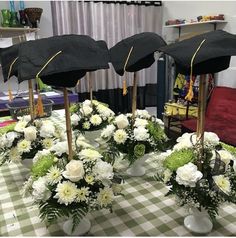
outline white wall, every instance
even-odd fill
[[[224,14],[227,22],[226,24],[218,25],[218,29],[222,29],[231,33],[236,34],[236,1],[163,1],[163,23],[170,19],[177,19],[179,18],[188,20],[192,19],[196,19],[197,16],[204,15],[213,15]],[[223,86],[236,87],[236,57],[232,57],[230,67],[226,70],[219,73],[217,79],[217,85]],[[186,27],[182,28],[182,33],[184,34],[188,32],[198,32],[202,31],[213,30],[213,25],[199,25],[197,26]],[[178,30],[171,28],[163,28],[163,37],[169,42],[174,40],[178,38]]]
[[[25,8],[30,7],[38,7],[43,9],[43,12],[41,17],[39,26],[40,30],[38,33],[39,38],[49,37],[53,35],[52,20],[51,5],[50,1],[24,1],[25,5]],[[20,91],[21,90],[27,90],[28,86],[27,87],[27,82],[24,82],[19,85],[17,83],[17,79],[12,77],[11,82],[11,86],[12,90],[17,90],[19,86]],[[7,91],[8,87],[7,83],[3,83],[2,73],[0,68],[0,90],[3,91]],[[9,3],[9,1],[0,1],[0,9],[8,9],[10,8]],[[19,8],[19,2],[15,0],[15,8],[18,12]]]

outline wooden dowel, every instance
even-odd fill
[[[72,160],[73,156],[72,143],[72,135],[71,124],[69,108],[69,104],[67,88],[63,88],[64,98],[65,108],[66,124],[66,129],[68,145],[69,156],[69,160]]]
[[[135,112],[137,108],[137,74],[138,73],[134,72],[133,84],[133,88],[132,101],[132,117],[134,120],[135,116]]]
[[[34,120],[35,116],[34,100],[34,97],[32,84],[32,80],[28,80],[29,96],[29,104],[30,112],[31,120]]]
[[[89,86],[90,98],[92,104],[93,96],[93,85],[90,71],[88,74],[89,80],[88,78],[89,82]]]

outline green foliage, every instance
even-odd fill
[[[49,169],[54,163],[54,155],[50,154],[48,155],[43,156],[36,161],[36,163],[34,163],[32,169],[31,168],[32,174],[32,175],[34,178],[38,178],[43,176],[46,175],[46,174]]]
[[[196,158],[196,154],[195,156],[193,149],[180,149],[182,150],[177,150],[172,153],[170,154],[172,155],[167,156],[163,163],[165,167],[171,170],[171,171],[175,171],[180,167],[192,161]]]
[[[72,114],[77,112],[78,110],[78,104],[72,104],[69,109],[70,113],[72,113]]]
[[[236,157],[236,147],[226,144],[222,142],[220,142],[220,143],[224,149],[231,153],[232,155]]]
[[[137,157],[142,157],[145,153],[145,145],[143,144],[137,144],[136,146],[135,144],[134,151],[134,155]]]
[[[12,123],[8,125],[0,128],[0,136],[4,134],[5,133],[12,131],[13,131],[16,123]]]

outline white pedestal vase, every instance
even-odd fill
[[[192,232],[199,234],[206,234],[210,232],[212,230],[213,226],[212,222],[206,210],[204,209],[201,210],[203,211],[200,211],[196,208],[191,208],[191,214],[184,218],[184,225],[186,228]]]
[[[33,159],[31,158],[26,158],[28,159],[23,159],[22,162],[21,162],[24,167],[30,170],[32,167],[33,163]]]
[[[146,170],[144,166],[145,161],[148,159],[149,154],[145,154],[145,155],[135,161],[127,170],[127,174],[133,177],[137,177],[142,176],[145,174]]]
[[[99,143],[95,140],[98,139],[100,137],[101,131],[102,130],[96,130],[94,131],[85,131],[84,137],[90,142],[90,144],[96,148],[99,147]]]
[[[91,226],[91,224],[88,218],[84,217],[76,227],[74,231],[72,233],[72,226],[73,224],[71,219],[66,221],[63,225],[63,229],[64,233],[70,236],[78,236],[82,235],[86,233],[90,230]]]

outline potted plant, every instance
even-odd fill
[[[40,218],[50,224],[60,220],[63,216],[66,220],[63,226],[64,232],[69,235],[81,235],[85,233],[89,230],[91,225],[86,216],[90,211],[97,210],[105,208],[111,210],[113,201],[115,195],[121,194],[121,186],[118,184],[122,181],[118,179],[114,171],[112,165],[103,160],[103,158],[101,154],[93,148],[84,148],[74,156],[72,160],[68,160],[68,156],[64,153],[59,156],[52,152],[47,154],[41,155],[33,165],[30,178],[25,183],[22,192],[24,196],[31,196],[33,200],[39,207]]]
[[[111,151],[118,151],[124,155],[124,159],[128,160],[129,164],[131,165],[127,172],[133,176],[141,176],[145,174],[145,170],[142,165],[145,160],[145,155],[151,152],[164,150],[164,146],[167,139],[163,129],[163,122],[155,117],[150,115],[146,110],[136,110],[135,117],[133,118],[132,114],[121,114],[115,117],[113,121],[101,132],[101,138],[106,141],[109,146]]]
[[[217,216],[220,205],[225,202],[229,202],[236,203],[236,148],[220,143],[218,136],[214,133],[210,132],[204,132],[204,144],[203,159],[201,164],[199,164],[198,156],[199,154],[199,141],[194,133],[186,133],[177,139],[177,143],[173,148],[173,149],[161,154],[157,162],[157,170],[158,172],[155,178],[168,186],[169,190],[166,195],[174,195],[177,201],[180,206],[187,206],[191,208],[193,214],[185,218],[184,225],[190,230],[197,233],[204,234],[210,232],[212,228],[212,220]]]

